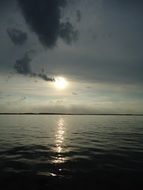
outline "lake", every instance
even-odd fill
[[[53,189],[101,189],[112,188],[117,189],[138,188],[143,185],[143,116],[118,116],[94,115],[90,116],[62,115],[0,115],[0,189],[32,189],[36,190]]]

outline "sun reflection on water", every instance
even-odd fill
[[[54,150],[57,154],[57,155],[53,161],[53,162],[58,164],[63,163],[65,162],[65,158],[62,156],[63,148],[64,141],[65,127],[65,122],[63,118],[60,118],[57,123],[57,128],[55,136],[55,150]]]

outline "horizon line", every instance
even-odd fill
[[[14,113],[10,112],[3,112],[5,113],[0,113],[0,115],[108,115],[106,116],[110,115],[129,116],[143,116],[143,113],[62,113],[64,112],[60,113],[61,112],[53,113],[37,112],[12,112]]]

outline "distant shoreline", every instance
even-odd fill
[[[121,113],[117,114],[119,113],[115,114],[109,113],[110,114],[106,113],[105,114],[103,113],[96,114],[94,113],[89,114],[91,113],[44,113],[40,112],[42,113],[0,113],[0,115],[79,115],[83,116],[81,115],[85,116],[84,115],[103,116],[101,115],[106,116],[143,116],[143,114],[119,114]]]

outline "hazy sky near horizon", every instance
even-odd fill
[[[143,46],[143,2],[139,0],[43,0],[0,0],[0,75],[0,112],[47,112],[102,113],[143,113],[143,52],[142,54]],[[64,89],[59,89],[55,87],[55,79],[60,76],[64,77],[67,81],[68,86]]]

